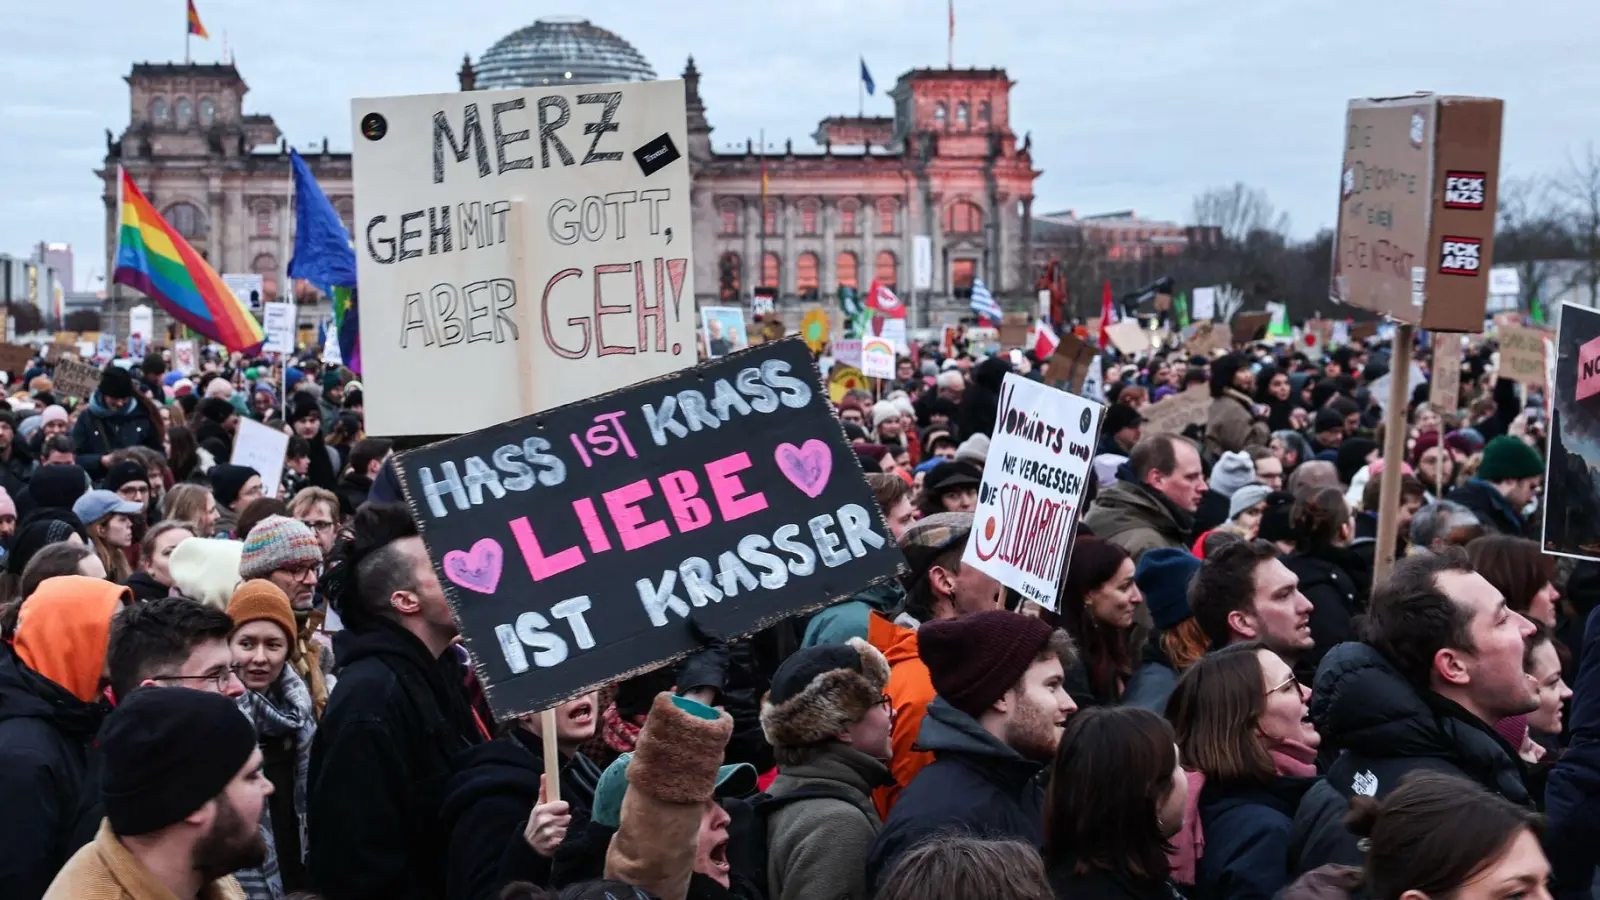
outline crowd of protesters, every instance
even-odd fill
[[[1054,611],[1024,602],[964,558],[1004,376],[1048,377],[1032,355],[905,359],[881,390],[835,397],[837,415],[908,568],[902,578],[736,640],[707,634],[689,659],[565,701],[553,713],[496,722],[394,472],[391,442],[363,435],[361,383],[308,357],[286,361],[208,358],[199,372],[173,372],[162,354],[108,363],[94,395],[75,405],[55,396],[47,364],[36,364],[0,411],[0,829],[0,897],[300,900],[559,898],[857,900],[1589,897],[1600,846],[1600,631],[1600,567],[1541,554],[1542,398],[1495,373],[1492,342],[1467,355],[1455,408],[1431,409],[1422,386],[1405,409],[1404,463],[1383,465],[1385,351],[1349,345],[1315,360],[1263,343],[1213,357],[1178,350],[1104,359],[1106,412],[1080,523]],[[284,471],[268,474],[228,462],[246,417],[289,435]],[[1185,434],[1148,432],[1144,408],[1188,389],[1209,392],[1209,415]],[[1375,580],[1381,484],[1399,478],[1400,526],[1392,571]]]

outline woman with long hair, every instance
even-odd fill
[[[191,483],[177,484],[164,498],[163,507],[164,518],[191,523],[198,536],[209,537],[215,532],[218,515],[214,494],[209,487]]]
[[[1308,719],[1309,690],[1298,683],[1290,666],[1259,642],[1249,641],[1208,654],[1180,678],[1168,702],[1166,716],[1173,725],[1185,769],[1189,772],[1191,815],[1179,837],[1174,862],[1176,881],[1195,884],[1201,896],[1223,898],[1271,898],[1290,880],[1291,870],[1284,850],[1300,799],[1316,780],[1315,757],[1320,738]]]
[[[107,579],[118,584],[124,583],[133,572],[124,552],[133,545],[133,517],[143,510],[142,504],[124,500],[112,491],[94,490],[85,494],[74,503],[73,512],[87,529],[91,545],[107,571]]]
[[[1135,578],[1136,566],[1127,552],[1118,546],[1091,536],[1080,536],[1074,544],[1071,560],[1064,575],[1058,603],[1059,614],[1043,610],[1040,617],[1053,626],[1066,629],[1079,649],[1078,661],[1067,673],[1064,686],[1080,708],[1117,703],[1134,671],[1128,642],[1134,626],[1134,611],[1144,600]]]
[[[169,467],[176,483],[209,486],[208,472],[216,460],[209,451],[200,447],[192,429],[186,425],[176,425],[166,431]]]
[[[1544,554],[1536,541],[1500,534],[1490,534],[1475,539],[1467,545],[1467,552],[1473,568],[1503,595],[1509,608],[1534,621],[1553,628],[1557,626],[1561,611],[1561,594],[1554,584],[1554,558]]]
[[[1315,647],[1296,664],[1312,674],[1321,657],[1336,644],[1356,639],[1354,620],[1365,608],[1371,588],[1371,569],[1359,554],[1349,549],[1355,526],[1350,509],[1339,486],[1325,486],[1304,491],[1297,496],[1290,514],[1295,538],[1295,552],[1283,558],[1284,564],[1299,577],[1299,592],[1314,604],[1309,622]]]
[[[1162,712],[1177,678],[1203,656],[1209,647],[1209,639],[1194,617],[1188,603],[1189,583],[1202,564],[1198,558],[1184,550],[1176,548],[1155,548],[1144,552],[1137,564],[1135,578],[1155,627],[1144,649],[1142,659],[1129,682],[1122,698],[1124,704]]]
[[[1045,847],[1043,857],[1058,900],[1098,900],[1102,898],[1132,898],[1136,900],[1170,900],[1176,895],[1169,879],[1170,840],[1181,829],[1189,791],[1171,726],[1157,714],[1142,708],[1098,708],[1080,711],[1068,721],[1051,774],[1044,814]]]
[[[1288,373],[1269,366],[1261,371],[1256,378],[1257,387],[1255,397],[1256,402],[1268,407],[1267,424],[1272,432],[1294,429],[1291,415],[1298,404],[1294,397]]]
[[[181,542],[196,535],[195,527],[186,522],[170,519],[155,526],[147,531],[141,544],[141,568],[125,580],[124,584],[132,590],[136,601],[147,601],[169,596],[174,583],[169,569],[171,554]]]

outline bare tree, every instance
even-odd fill
[[[1216,290],[1216,321],[1230,322],[1234,316],[1242,307],[1244,303],[1244,294],[1237,288],[1232,285],[1221,285]]]
[[[1197,196],[1193,202],[1193,224],[1219,227],[1224,241],[1236,244],[1243,244],[1259,231],[1284,236],[1289,228],[1288,215],[1277,210],[1263,190],[1250,187],[1241,182],[1235,182],[1232,186],[1213,188]]]
[[[1568,167],[1555,181],[1553,187],[1556,194],[1563,202],[1567,227],[1581,263],[1574,282],[1588,287],[1590,303],[1600,298],[1600,157],[1593,144],[1587,144],[1581,157],[1569,157]]]
[[[1572,287],[1571,278],[1561,278],[1552,260],[1570,259],[1578,255],[1562,203],[1548,177],[1503,178],[1498,188],[1495,262],[1516,267],[1520,282],[1519,308],[1529,308]]]

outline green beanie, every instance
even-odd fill
[[[1497,482],[1544,475],[1546,466],[1538,452],[1518,438],[1503,435],[1494,438],[1484,447],[1482,460],[1476,476],[1484,481]]]

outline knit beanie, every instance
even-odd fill
[[[1228,518],[1230,522],[1243,512],[1264,501],[1272,491],[1270,487],[1260,484],[1252,484],[1241,488],[1232,494]]]
[[[125,484],[136,481],[148,483],[149,477],[148,470],[140,463],[132,459],[127,459],[113,466],[107,474],[104,480],[105,489],[115,492],[120,490]]]
[[[36,507],[51,507],[70,509],[76,501],[89,490],[88,476],[84,469],[76,465],[55,464],[42,466],[35,470],[29,484],[29,491]]]
[[[770,689],[762,701],[760,720],[765,739],[775,747],[803,747],[823,743],[863,719],[880,701],[889,676],[889,666],[882,653],[862,639],[852,637],[847,644],[825,644],[802,649],[789,656],[775,671]]]
[[[1529,730],[1527,714],[1523,714],[1500,719],[1493,726],[1497,734],[1515,751],[1520,750]]]
[[[109,364],[103,371],[98,386],[98,392],[103,398],[122,399],[133,398],[135,391],[132,376],[127,370],[114,364]]]
[[[255,469],[247,466],[220,463],[212,467],[209,473],[216,501],[226,507],[231,507],[238,500],[240,493],[250,478],[260,475]]]
[[[292,609],[286,594],[272,582],[264,579],[253,579],[242,583],[235,591],[226,610],[236,629],[252,621],[269,621],[283,629],[288,641],[293,641],[298,633]]]
[[[1146,551],[1140,558],[1136,568],[1135,579],[1157,628],[1164,631],[1173,628],[1192,615],[1187,599],[1189,583],[1201,565],[1201,560],[1179,548],[1161,547]]]
[[[292,423],[304,419],[316,417],[320,420],[321,410],[316,398],[303,391],[296,391],[291,397],[289,405],[289,415],[286,419]]]
[[[1054,630],[1039,618],[1001,610],[994,610],[928,622],[917,629],[919,656],[927,667],[933,688],[950,705],[974,718],[978,717],[1018,683],[1034,661],[1049,644]]]
[[[958,446],[955,459],[972,463],[981,469],[985,466],[987,454],[989,450],[990,440],[988,436],[978,432],[968,437]]]
[[[876,429],[883,422],[900,417],[901,411],[892,401],[882,400],[873,405],[871,413],[871,426]]]
[[[16,518],[17,514],[17,508],[13,499],[3,487],[0,487],[0,518],[8,517]]]
[[[243,544],[237,541],[196,537],[191,537],[180,542],[170,556],[169,569],[174,585],[183,596],[189,597],[219,609],[226,609],[241,578],[239,573]]]
[[[121,837],[150,834],[176,823],[222,793],[250,759],[258,744],[255,728],[229,697],[210,692],[177,688],[145,687],[130,693],[107,718],[97,737],[104,758],[100,790],[111,831]]]
[[[1491,482],[1504,481],[1545,475],[1545,465],[1538,452],[1520,439],[1507,435],[1494,437],[1484,448],[1482,460],[1477,472],[1477,478]]]
[[[1274,491],[1266,497],[1267,508],[1262,517],[1258,530],[1258,538],[1269,541],[1296,541],[1297,534],[1292,521],[1293,495],[1279,491]]]
[[[1344,417],[1336,410],[1325,407],[1318,410],[1314,419],[1313,433],[1319,433],[1342,427],[1344,423]]]
[[[36,511],[30,514],[32,520],[20,524],[5,558],[5,571],[20,578],[28,563],[37,552],[50,544],[68,540],[76,533],[83,540],[87,535],[80,521],[69,511],[58,511],[39,516]]]
[[[1434,430],[1429,430],[1418,435],[1413,445],[1410,457],[1410,461],[1413,466],[1418,466],[1424,454],[1440,444],[1440,433]]]
[[[47,424],[58,421],[63,422],[69,421],[69,416],[64,407],[57,405],[50,405],[44,409],[40,415],[41,425]]]
[[[296,519],[273,515],[262,520],[252,528],[244,542],[239,572],[240,576],[247,579],[263,578],[273,572],[299,565],[320,565],[323,560],[321,547],[315,535],[308,526]]]
[[[1247,453],[1240,451],[1224,452],[1213,467],[1210,479],[1210,489],[1230,498],[1238,489],[1256,481],[1254,462]]]

